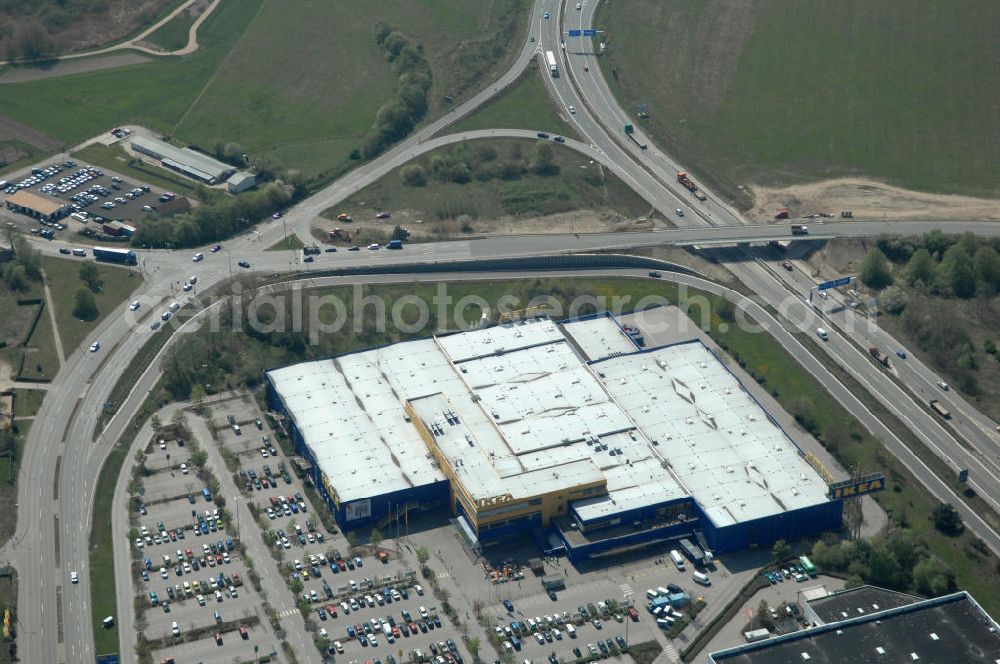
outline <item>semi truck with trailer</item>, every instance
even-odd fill
[[[706,197],[704,193],[699,190],[697,186],[685,172],[681,171],[677,173],[677,179],[680,184],[690,191],[700,201],[705,201]]]
[[[559,77],[559,73],[555,57],[553,51],[546,51],[545,55],[547,64],[549,68],[550,73],[553,78]]]
[[[99,261],[130,265],[137,265],[137,255],[131,250],[124,248],[93,247],[93,254],[95,259]]]
[[[704,550],[687,538],[679,540],[679,544],[685,554],[695,565],[703,567],[711,564],[714,559],[713,555],[709,550]]]

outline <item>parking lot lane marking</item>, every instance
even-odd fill
[[[679,656],[676,649],[671,641],[667,641],[663,646],[663,653],[669,662],[675,663],[679,661]]]

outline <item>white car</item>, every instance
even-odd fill
[[[165,568],[161,567],[159,570],[159,575],[160,573],[161,578],[166,579],[168,578],[168,574]]]
[[[75,571],[70,572],[70,577],[71,583],[76,584],[79,582],[79,577],[77,572]]]
[[[100,342],[95,342],[89,346],[89,351],[93,353],[98,351],[99,350],[101,346]]]
[[[200,252],[195,254],[192,258],[193,263],[194,262],[200,262],[204,257],[203,253]]]
[[[188,474],[189,470],[189,469],[186,463],[182,463],[180,467],[182,474]]]
[[[186,292],[191,291],[193,287],[191,283],[186,283],[182,288],[182,290]]]
[[[138,310],[141,306],[140,301],[136,300],[138,301],[133,301],[129,306],[129,310],[132,311]]]
[[[368,246],[368,250],[379,250],[381,245],[377,243],[373,243]]]
[[[173,620],[172,625],[172,634],[175,636],[179,636],[181,632],[177,622]]]
[[[947,391],[950,389],[948,384],[947,383],[943,381],[938,381],[937,385],[941,390]]]
[[[576,109],[574,105],[570,105],[569,104],[568,109],[571,114],[575,114],[576,113]]]

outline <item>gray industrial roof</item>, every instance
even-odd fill
[[[881,664],[995,664],[1000,661],[1000,634],[996,622],[964,591],[947,596],[923,601],[758,642],[739,646],[710,654],[709,663],[720,664],[854,664],[860,662],[877,662]]]
[[[910,604],[919,601],[917,597],[903,593],[867,585],[840,591],[820,598],[809,600],[808,605],[820,620],[824,623],[831,623]]]
[[[222,181],[228,174],[233,172],[235,168],[206,155],[188,148],[179,148],[161,140],[143,136],[134,136],[131,142],[133,147],[158,158],[175,168],[188,172],[197,177]]]

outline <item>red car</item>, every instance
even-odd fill
[[[219,646],[223,645],[223,641],[221,632],[216,632],[214,637],[216,642]]]
[[[336,608],[333,604],[328,604],[325,608],[326,612],[328,613],[331,618],[337,618],[338,616]]]
[[[635,607],[629,607],[628,612],[629,618],[633,620],[634,622],[638,622],[639,616],[637,611]]]
[[[246,628],[241,626],[239,629],[239,633],[242,639],[247,640],[248,640],[249,636],[248,631]]]
[[[781,263],[781,266],[785,269],[789,271],[793,271],[793,267],[790,262],[786,260]]]
[[[338,568],[342,571],[346,571],[347,569],[346,562],[343,560],[338,560],[337,563]]]

